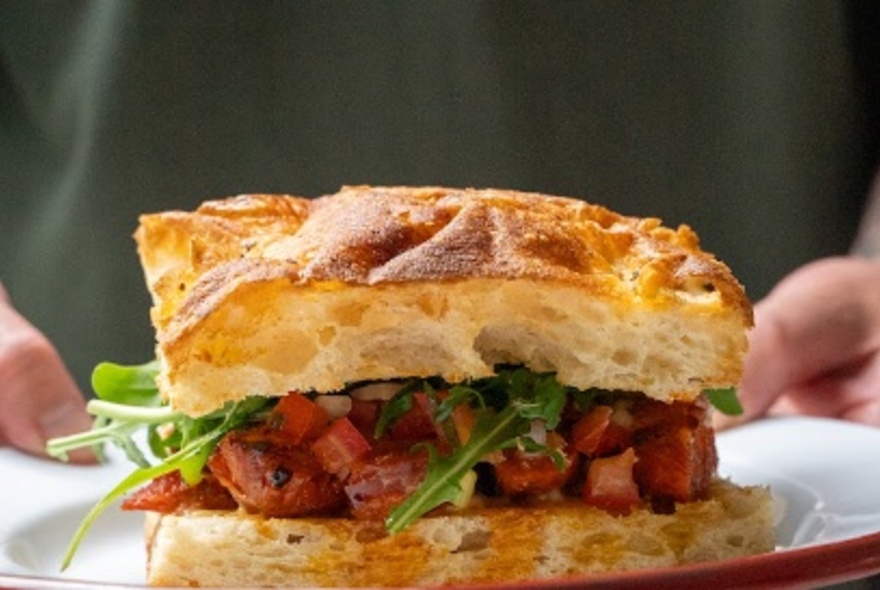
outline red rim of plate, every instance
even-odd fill
[[[669,568],[641,570],[620,573],[538,580],[526,580],[503,583],[468,585],[471,590],[507,589],[520,590],[535,590],[584,588],[613,590],[649,588],[653,590],[665,588],[685,589],[710,588],[717,590],[724,588],[750,589],[773,588],[803,588],[844,582],[880,573],[880,532],[856,538],[777,551],[748,557]],[[69,590],[82,588],[125,589],[145,587],[137,584],[124,584],[0,574],[0,588],[55,588]]]

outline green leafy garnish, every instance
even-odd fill
[[[702,392],[714,407],[724,414],[732,416],[737,416],[742,414],[744,410],[737,396],[737,391],[735,387],[728,387],[730,388],[707,389]]]
[[[393,510],[386,521],[386,526],[389,532],[394,533],[400,532],[417,519],[432,509],[445,503],[455,501],[461,491],[460,481],[484,456],[493,451],[510,446],[518,435],[522,434],[524,422],[514,407],[510,406],[498,414],[484,415],[479,418],[467,443],[451,454],[442,457],[428,444],[429,456],[428,472],[425,479],[415,493],[408,498]]]
[[[414,381],[401,389],[385,404],[375,426],[374,435],[377,439],[381,437],[392,423],[399,417],[412,409],[413,401],[413,395],[416,391],[416,386],[420,382]]]
[[[141,406],[157,406],[162,404],[155,381],[159,371],[158,361],[154,360],[145,364],[133,366],[129,366],[106,362],[98,364],[92,372],[92,387],[99,398],[121,404]]]
[[[69,451],[89,446],[99,452],[106,442],[117,446],[139,467],[120,482],[90,510],[78,528],[65,554],[61,569],[67,567],[86,533],[99,515],[116,500],[137,487],[167,473],[178,471],[188,484],[194,485],[201,479],[204,467],[215,446],[226,433],[246,423],[266,408],[270,399],[253,397],[227,404],[221,409],[199,418],[191,418],[163,404],[154,380],[158,369],[156,362],[133,366],[123,366],[103,362],[93,372],[93,385],[98,398],[87,403],[87,410],[97,418],[91,431],[49,440],[46,451],[53,457],[66,461]],[[134,433],[147,427],[150,448],[158,463],[151,464],[134,439]]]
[[[455,385],[449,389],[449,395],[438,406],[436,411],[435,418],[438,422],[444,422],[449,419],[455,407],[464,403],[469,403],[472,401],[482,409],[485,408],[485,403],[479,391],[471,387],[463,385]]]
[[[473,492],[476,464],[497,451],[511,448],[548,455],[560,471],[565,468],[566,460],[562,452],[530,437],[533,424],[550,431],[559,425],[563,410],[569,398],[582,410],[592,404],[595,391],[582,391],[562,386],[551,373],[536,373],[521,367],[499,367],[495,376],[454,385],[437,380],[414,379],[404,384],[399,392],[384,405],[375,428],[375,435],[378,439],[402,416],[414,407],[414,394],[423,393],[431,400],[434,421],[442,426],[453,448],[443,456],[432,444],[422,444],[428,454],[428,470],[424,480],[413,494],[391,512],[385,524],[391,533],[399,532],[430,510],[445,503],[460,503]],[[162,475],[177,471],[189,485],[196,485],[202,477],[208,458],[226,433],[254,421],[264,419],[274,401],[263,397],[250,397],[198,418],[192,418],[170,408],[161,398],[155,381],[159,364],[154,362],[135,366],[102,363],[95,369],[92,380],[97,399],[90,401],[86,408],[96,418],[91,431],[51,440],[46,447],[50,455],[66,461],[69,451],[89,446],[99,453],[107,442],[118,447],[139,467],[118,484],[91,509],[76,532],[64,557],[63,568],[67,567],[88,529],[107,507],[130,491]],[[473,410],[476,420],[465,442],[458,440],[452,418],[459,405],[467,405]],[[140,447],[134,435],[145,427],[151,458]]]
[[[534,454],[543,454],[549,456],[553,462],[557,470],[562,471],[566,468],[566,460],[564,454],[558,450],[537,442],[530,437],[526,436],[518,437],[517,446],[527,453]]]
[[[502,379],[506,376],[510,385],[508,392],[511,401],[518,409],[518,414],[522,417],[528,419],[539,419],[544,421],[548,430],[552,430],[559,424],[561,413],[566,401],[566,388],[557,381],[554,374],[537,374],[525,369],[518,369],[510,373],[502,373],[498,376]]]
[[[122,449],[130,460],[143,467],[149,464],[132,438],[133,434],[146,425],[153,426],[175,420],[180,415],[165,407],[159,407],[162,402],[155,381],[158,370],[158,363],[154,361],[143,365],[127,366],[101,362],[93,371],[92,386],[99,399],[89,401],[87,409],[95,418],[92,429],[86,432],[53,439],[47,442],[47,451],[50,456],[66,461],[68,451],[88,446],[92,448],[99,459],[104,460],[103,443],[111,443]]]
[[[464,403],[474,398],[478,399],[477,420],[467,442],[443,457],[428,445],[429,453],[428,472],[425,479],[413,494],[393,510],[386,521],[386,526],[390,533],[400,532],[421,516],[446,502],[454,502],[461,492],[461,479],[490,453],[519,445],[525,450],[549,453],[559,469],[564,468],[564,457],[526,436],[533,420],[542,420],[549,430],[558,425],[566,399],[566,388],[559,383],[552,374],[538,374],[522,368],[500,370],[498,375],[451,388],[450,395],[438,409],[438,414],[448,416],[456,403]]]

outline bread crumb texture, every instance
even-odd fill
[[[737,384],[753,312],[742,287],[724,264],[700,249],[697,235],[688,227],[666,228],[657,219],[626,217],[581,200],[501,190],[389,187],[344,187],[339,193],[314,199],[275,195],[249,195],[207,202],[193,212],[175,211],[143,215],[135,237],[154,305],[152,311],[161,366],[160,387],[174,407],[196,416],[248,395],[277,396],[292,390],[330,392],[356,381],[439,375],[451,382],[490,375],[498,362],[523,364],[536,371],[555,371],[562,382],[573,386],[640,391],[660,400],[692,399],[703,389]]]
[[[770,492],[761,487],[739,488],[720,480],[713,485],[709,499],[677,506],[675,515],[658,515],[644,509],[620,518],[575,502],[526,507],[486,508],[426,517],[396,536],[387,536],[381,523],[336,519],[265,519],[240,513],[203,512],[162,517],[152,538],[147,582],[155,586],[229,586],[244,587],[452,585],[566,577],[648,568],[660,568],[773,551],[774,545]]]

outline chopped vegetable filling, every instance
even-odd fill
[[[134,367],[104,364],[97,367],[93,381],[99,399],[89,404],[97,419],[93,431],[52,441],[48,450],[62,459],[70,449],[112,441],[141,467],[117,486],[89,515],[72,543],[69,556],[96,515],[113,500],[129,493],[122,508],[170,513],[193,509],[243,509],[270,517],[339,516],[384,521],[390,533],[398,532],[432,510],[464,508],[475,497],[500,501],[571,497],[614,514],[626,514],[640,506],[671,506],[703,497],[716,471],[717,460],[706,395],[693,403],[656,401],[637,393],[574,389],[560,384],[553,374],[538,374],[521,367],[498,367],[496,376],[452,385],[433,378],[351,385],[344,393],[319,395],[293,392],[282,398],[247,398],[202,418],[192,419],[162,405],[154,384],[156,365]],[[147,460],[131,436],[146,425],[150,449],[159,460],[154,466]]]

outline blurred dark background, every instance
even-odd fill
[[[342,184],[432,184],[523,189],[581,197],[632,215],[661,217],[669,226],[687,222],[700,233],[704,246],[729,264],[755,300],[763,296],[781,277],[807,260],[848,251],[878,158],[878,3],[837,1],[641,2],[185,2],[90,1],[46,2],[7,0],[0,4],[0,275],[17,307],[52,338],[85,389],[91,368],[99,361],[140,362],[153,355],[147,296],[131,237],[139,212],[194,207],[202,200],[245,192],[283,192],[312,196],[335,191]]]

